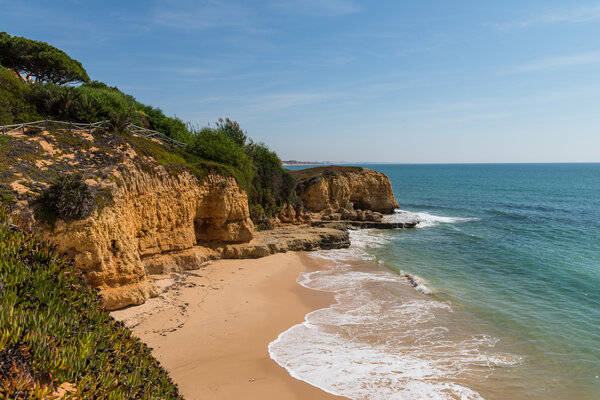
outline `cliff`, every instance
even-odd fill
[[[106,307],[112,309],[143,303],[147,299],[158,294],[148,275],[174,272],[201,267],[206,261],[219,258],[239,258],[260,257],[277,252],[350,246],[347,231],[325,228],[297,227],[291,228],[283,226],[271,231],[257,232],[250,218],[247,195],[237,184],[235,179],[210,166],[187,165],[181,154],[159,142],[141,137],[103,132],[92,134],[85,132],[60,132],[33,131],[22,134],[0,136],[0,196],[11,201],[13,211],[22,215],[39,235],[73,258],[77,268],[83,272],[87,281],[99,289]],[[40,198],[57,176],[73,175],[80,173],[85,185],[94,196],[95,206],[89,215],[76,219],[44,215]],[[282,210],[282,219],[295,224],[310,222],[310,218],[288,206]]]
[[[62,250],[73,255],[77,266],[86,272],[88,282],[99,288],[108,308],[118,308],[132,304],[140,304],[154,294],[152,286],[146,278],[146,265],[151,266],[156,263],[155,256],[162,255],[162,263],[167,263],[181,257],[183,251],[188,250],[188,257],[197,255],[189,250],[201,244],[209,246],[213,243],[236,243],[248,241],[253,238],[254,228],[250,219],[246,194],[239,189],[234,179],[211,174],[202,182],[188,172],[174,176],[158,165],[155,170],[145,172],[133,167],[121,176],[122,186],[114,188],[112,194],[113,204],[83,220],[67,222],[59,220],[52,229],[42,224],[42,235],[48,238]]]
[[[398,206],[389,178],[385,174],[359,167],[325,166],[289,172],[298,181],[297,194],[302,200],[306,209],[315,212],[345,209],[351,212],[354,208],[363,211],[369,211],[387,214],[393,213]]]
[[[153,265],[153,257],[164,255],[163,259],[181,257],[181,252],[199,245],[210,246],[251,241],[255,229],[249,215],[247,196],[238,186],[233,178],[220,175],[208,169],[193,173],[160,143],[137,137],[130,137],[104,132],[93,135],[85,132],[28,132],[24,135],[4,136],[2,150],[7,159],[0,167],[3,196],[11,196],[17,201],[13,208],[27,219],[37,233],[74,258],[76,266],[84,272],[88,282],[99,288],[106,306],[112,309],[140,303],[156,293],[146,275],[146,264]],[[71,220],[40,218],[39,195],[47,188],[54,177],[65,173],[81,173],[97,205],[87,218]],[[170,158],[180,162],[176,164],[159,160],[170,154]],[[197,252],[192,252],[187,258],[197,256]]]

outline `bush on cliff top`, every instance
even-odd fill
[[[37,111],[36,107],[28,100],[31,90],[30,86],[23,84],[13,71],[4,68],[0,65],[0,125],[10,124],[16,121],[33,121],[41,118]]]
[[[188,152],[204,159],[228,165],[241,172],[242,180],[236,175],[237,182],[247,192],[251,211],[251,217],[255,223],[264,226],[267,219],[278,214],[284,203],[291,203],[295,205],[299,202],[295,194],[295,180],[281,165],[280,158],[263,143],[257,143],[247,137],[246,133],[240,127],[238,123],[227,118],[218,120],[215,128],[206,127],[197,132],[192,132],[192,139],[187,149]]]
[[[102,307],[99,296],[74,268],[71,260],[60,254],[46,243],[39,240],[21,224],[8,215],[5,209],[0,207],[0,398],[15,399],[51,399],[53,390],[64,383],[72,384],[74,389],[69,398],[138,399],[181,399],[177,387],[146,346],[119,322],[115,321]]]

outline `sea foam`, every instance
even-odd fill
[[[350,232],[352,245],[349,249],[321,251],[312,256],[335,260],[335,266],[329,269],[301,273],[297,282],[307,288],[335,293],[335,305],[308,313],[304,322],[288,329],[269,345],[270,356],[294,377],[330,393],[354,399],[482,399],[481,395],[467,386],[472,378],[469,372],[485,370],[500,365],[512,365],[520,362],[518,357],[490,352],[498,340],[489,336],[463,333],[462,329],[450,328],[439,322],[451,320],[454,310],[450,304],[422,294],[430,292],[422,278],[395,273],[380,266],[366,250],[370,247],[384,246],[390,238],[380,232],[362,230]]]
[[[394,214],[388,215],[383,218],[388,222],[417,222],[416,228],[422,228],[434,226],[440,224],[449,224],[463,222],[475,221],[479,220],[478,218],[466,217],[454,217],[438,216],[423,212],[413,212],[405,210],[396,209]]]

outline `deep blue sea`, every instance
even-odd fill
[[[306,322],[290,329],[270,345],[271,356],[295,376],[331,392],[358,399],[600,399],[600,164],[473,164],[465,165],[363,165],[389,176],[400,207],[392,218],[420,218],[419,228],[410,230],[353,232],[351,249],[320,252],[317,256],[334,263],[329,269],[305,273],[298,281],[305,286],[336,293],[336,305],[307,315]],[[407,273],[418,283],[416,289],[405,283]],[[296,345],[303,340],[307,346]]]

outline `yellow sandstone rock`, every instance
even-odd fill
[[[214,241],[222,243],[240,243],[252,240],[254,227],[249,215],[247,196],[238,186],[234,179],[210,174],[202,183],[194,176],[184,171],[174,176],[159,165],[151,171],[142,171],[131,164],[129,171],[122,176],[122,185],[115,188],[112,193],[113,203],[100,209],[84,220],[68,222],[58,220],[53,229],[40,225],[41,233],[62,250],[74,256],[77,267],[85,271],[89,282],[100,289],[107,308],[114,309],[134,304],[140,304],[156,293],[146,276],[146,267],[152,272],[161,273],[196,268],[203,262],[217,257],[219,253],[203,248],[197,248],[197,244],[209,244]]]
[[[386,214],[393,213],[398,206],[389,178],[385,174],[359,167],[327,166],[289,172],[298,180],[298,195],[302,200],[306,209],[316,212],[328,210],[337,210],[341,208],[355,208],[361,210],[369,210]]]

